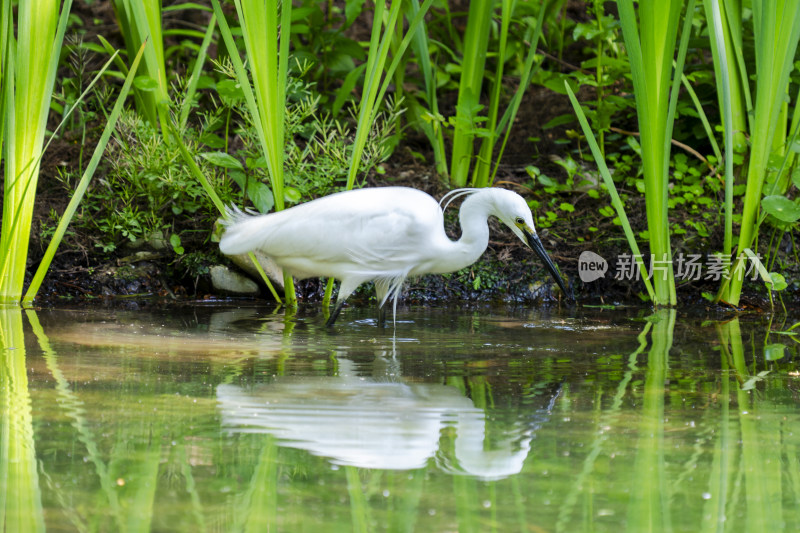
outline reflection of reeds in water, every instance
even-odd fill
[[[647,347],[649,341],[650,346],[644,384],[642,409],[639,421],[639,435],[636,447],[636,456],[633,467],[636,484],[628,504],[628,523],[631,531],[666,531],[671,529],[671,494],[667,476],[664,443],[664,400],[669,354],[672,344],[676,314],[675,310],[660,310],[652,316],[638,337],[639,347],[628,356],[628,368],[618,386],[610,407],[599,414],[597,435],[583,463],[583,467],[560,506],[556,531],[568,531],[572,528],[570,520],[579,497],[582,493],[591,499],[591,477],[606,442],[619,426],[622,402],[625,395],[630,393],[628,387],[637,369],[637,359]],[[584,528],[591,528],[591,523],[583,523]]]
[[[666,409],[667,389],[670,377],[669,358],[675,321],[675,311],[661,310],[653,316],[640,336],[640,347],[628,357],[630,371],[623,376],[610,407],[597,413],[597,435],[583,462],[583,467],[560,506],[556,531],[576,530],[575,504],[584,497],[584,511],[603,505],[604,499],[594,492],[598,481],[597,463],[611,434],[623,430],[626,424],[620,418],[619,409],[624,396],[633,394],[633,399],[640,399],[640,415],[635,423],[637,434],[629,495],[627,501],[627,528],[632,531],[663,531],[680,530],[690,524],[698,531],[780,531],[794,524],[795,516],[787,512],[787,499],[800,493],[800,475],[786,465],[798,465],[797,450],[787,421],[772,411],[777,406],[760,391],[752,390],[754,369],[745,364],[745,352],[738,319],[717,326],[722,356],[720,383],[713,396],[719,408],[702,410],[702,429],[699,433],[688,461],[677,464],[674,459],[682,456],[672,449],[670,433],[676,428],[669,421],[675,411]],[[630,390],[631,376],[637,372],[636,360],[647,349],[648,356],[641,393]],[[685,508],[686,496],[702,499],[702,513],[693,524]],[[591,510],[577,528],[591,529],[595,516]],[[783,490],[784,478],[792,490]]]
[[[568,524],[579,495],[585,490],[598,458],[603,451],[606,442],[612,434],[614,429],[618,428],[621,409],[623,399],[628,391],[628,387],[637,368],[636,362],[639,355],[646,349],[652,324],[648,322],[638,337],[639,347],[628,356],[628,370],[624,373],[623,378],[618,385],[611,406],[600,414],[597,425],[599,431],[591,446],[590,451],[583,463],[583,467],[559,508],[558,520],[556,524],[556,531],[565,531],[569,530]]]
[[[111,476],[105,463],[102,459],[93,433],[89,430],[85,417],[85,409],[82,402],[72,390],[69,383],[59,368],[56,354],[50,346],[50,342],[39,322],[35,312],[28,310],[28,318],[33,331],[39,342],[49,371],[56,381],[56,386],[61,404],[72,421],[72,426],[77,432],[78,440],[85,446],[89,459],[95,467],[108,508],[112,515],[118,518],[116,526],[121,527],[119,502]],[[74,525],[79,526],[83,525],[76,513],[70,515]],[[65,502],[68,498],[64,495],[60,495],[59,499]]]
[[[27,532],[44,531],[44,518],[36,462],[30,398],[26,366],[26,356],[21,311],[18,307],[0,307],[0,347],[2,351],[2,364],[0,368],[0,379],[2,426],[2,435],[0,439],[0,523],[5,531],[23,531]]]
[[[250,442],[252,449],[241,448],[237,450],[241,455],[237,461],[250,462],[245,458],[256,457],[255,462],[251,463],[252,469],[247,471],[252,473],[249,481],[242,492],[233,496],[231,500],[233,504],[229,513],[214,518],[216,523],[212,529],[222,531],[240,531],[244,532],[277,531],[278,507],[278,490],[280,465],[278,461],[278,447],[273,437],[269,436]]]
[[[90,530],[89,523],[100,524],[100,529],[109,528],[113,522],[113,529],[124,531],[148,531],[153,527],[156,495],[160,477],[169,465],[163,467],[163,439],[168,423],[153,417],[140,424],[126,425],[120,429],[108,454],[98,445],[99,441],[85,417],[86,411],[84,403],[73,389],[59,366],[58,357],[34,312],[28,310],[28,318],[32,329],[37,338],[49,371],[55,380],[59,401],[77,434],[77,439],[85,449],[87,459],[94,467],[100,486],[95,502],[103,502],[85,516],[73,509],[70,496],[45,473],[49,488],[63,507],[62,511],[79,531]],[[186,490],[189,494],[193,506],[191,515],[197,525],[204,526],[204,518],[199,509],[199,497],[186,456],[186,442],[172,435],[177,439],[171,447],[172,459],[180,462],[178,469],[186,482]],[[180,432],[180,427],[172,426],[171,431]],[[148,439],[142,439],[142,433],[147,433]]]
[[[787,444],[778,419],[774,416],[761,416],[757,390],[747,390],[749,372],[745,362],[745,355],[740,326],[738,318],[717,326],[725,366],[729,366],[734,371],[723,377],[724,381],[735,380],[739,427],[738,444],[741,448],[737,477],[733,479],[734,470],[730,468],[736,459],[728,450],[737,442],[735,426],[731,425],[730,431],[720,436],[728,442],[720,442],[715,457],[715,463],[719,463],[718,502],[715,514],[719,528],[730,529],[736,527],[752,531],[779,531],[784,529],[782,480],[783,464],[782,454]],[[739,498],[743,490],[746,504],[746,516],[744,524],[730,524],[735,516]],[[723,420],[726,425],[730,422]]]
[[[722,376],[719,397],[720,410],[719,417],[719,435],[714,444],[712,455],[712,461],[707,494],[716,496],[707,500],[704,506],[702,531],[724,531],[726,521],[726,511],[731,493],[732,477],[735,471],[736,453],[738,434],[730,418],[731,391],[730,352],[728,346],[731,324],[717,325],[717,331],[720,338],[721,348],[720,354]],[[741,337],[739,333],[739,344],[741,344]]]
[[[162,478],[170,478],[185,486],[184,490],[189,494],[189,523],[205,531],[207,522],[198,486],[195,482],[188,450],[192,441],[183,437],[190,428],[172,419],[171,410],[160,402],[153,412],[160,414],[143,419],[135,417],[119,427],[108,451],[102,448],[107,439],[95,432],[86,417],[86,405],[62,370],[58,357],[34,312],[29,312],[29,320],[39,342],[48,370],[55,380],[60,407],[69,419],[89,463],[93,466],[100,486],[93,500],[101,504],[85,514],[72,507],[71,499],[56,481],[58,477],[46,475],[49,489],[76,530],[91,530],[90,523],[103,530],[144,531],[158,528],[161,518],[155,513]],[[241,339],[225,334],[230,321],[250,317],[250,313],[217,313],[207,333],[187,335],[162,326],[132,327],[122,323],[90,322],[64,328],[50,335],[60,343],[72,343],[89,347],[110,348],[148,358],[168,357],[172,360],[197,360],[198,355],[207,360],[223,359],[227,364],[245,357],[272,355],[279,344],[263,340],[264,336]],[[274,530],[277,522],[277,446],[269,436],[263,443],[257,464],[247,489],[235,497],[235,514],[222,519],[225,529],[255,531]],[[37,528],[21,528],[20,531],[35,531]],[[164,444],[169,435],[170,445]],[[24,376],[24,360],[21,367]]]
[[[145,350],[76,348],[51,334],[52,344],[31,311],[28,318],[44,357],[28,343],[27,361],[12,362],[23,342],[11,339],[10,320],[3,317],[4,364],[1,383],[3,431],[8,435],[10,394],[28,390],[9,371],[29,372],[34,424],[27,396],[21,394],[29,422],[14,432],[29,442],[29,472],[35,476],[32,427],[36,429],[39,476],[27,490],[40,498],[50,527],[78,530],[301,530],[324,521],[329,530],[505,530],[600,531],[624,524],[627,530],[755,531],[796,529],[798,517],[794,502],[800,486],[792,391],[771,375],[753,385],[752,375],[773,367],[750,362],[750,344],[743,346],[738,323],[721,324],[720,343],[706,343],[722,349],[722,371],[704,363],[702,380],[683,343],[671,348],[673,312],[661,311],[648,321],[635,344],[613,356],[609,368],[596,361],[597,376],[576,372],[588,385],[565,378],[559,397],[551,394],[559,370],[546,358],[536,358],[523,405],[506,406],[508,398],[496,385],[494,360],[456,360],[440,383],[424,383],[403,374],[403,351],[368,349],[378,355],[369,367],[355,357],[337,357],[337,366],[306,376],[300,356],[280,375],[275,358],[255,370],[228,358],[218,365],[204,365],[197,382],[164,387],[164,355],[141,354],[145,364],[129,363]],[[237,327],[216,325],[203,334],[219,340],[230,334],[235,345],[283,336],[260,333],[241,338],[258,320]],[[357,436],[374,427],[375,449],[331,447],[338,432]],[[9,438],[4,436],[2,482],[3,510],[25,481],[9,482]],[[380,453],[396,467],[417,441],[423,446],[419,461],[407,461],[408,470],[385,470],[365,460]],[[153,320],[162,329],[137,329],[159,339],[170,335],[168,328]],[[109,382],[100,384],[87,369],[97,366]],[[110,327],[130,334],[132,327],[96,324],[98,331]],[[170,376],[182,376],[190,364],[170,368]],[[304,332],[292,339],[295,350],[306,339]],[[493,460],[505,457],[502,470]]]
[[[672,491],[669,485],[666,469],[664,434],[665,416],[664,418],[665,388],[669,358],[669,352],[672,347],[676,313],[674,309],[657,311],[653,317],[654,323],[651,333],[651,347],[648,353],[648,364],[645,374],[642,413],[639,429],[639,437],[634,468],[637,485],[633,491],[628,510],[628,523],[632,531],[671,531],[671,518]]]

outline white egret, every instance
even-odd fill
[[[444,208],[458,196],[467,196],[460,209],[461,239],[452,242],[445,233],[442,206],[429,195],[416,189],[401,187],[384,187],[346,191],[324,197],[281,211],[263,215],[249,215],[237,210],[231,211],[219,248],[226,255],[237,255],[257,250],[272,258],[278,265],[298,278],[331,277],[341,281],[336,306],[326,325],[334,323],[345,301],[360,284],[374,279],[382,323],[384,303],[391,297],[396,311],[397,299],[407,276],[458,271],[474,263],[487,248],[489,239],[488,216],[496,216],[538,255],[563,292],[572,299],[557,269],[545,251],[534,227],[531,211],[523,198],[514,192],[499,188],[453,190],[443,197]]]

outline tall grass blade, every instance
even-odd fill
[[[117,120],[123,109],[124,104],[146,47],[146,43],[142,43],[135,57],[119,95],[116,103],[109,117],[103,132],[85,172],[82,176],[68,205],[58,224],[55,232],[36,271],[23,300],[24,304],[30,304],[36,296],[64,234],[78,207],[100,162],[110,138],[114,131]]]
[[[6,99],[4,96],[6,93],[6,72],[9,68],[8,63],[9,59],[8,55],[13,47],[13,33],[12,0],[3,0],[0,4],[0,117],[6,117],[5,108]],[[2,153],[5,128],[1,121],[0,124],[0,154]]]
[[[717,86],[724,89],[718,93],[720,107],[723,111],[722,124],[724,129],[730,127],[733,136],[732,146],[736,153],[743,153],[746,148],[747,116],[749,93],[747,85],[742,83],[745,78],[740,71],[740,64],[737,56],[741,56],[741,50],[735,43],[741,43],[742,6],[740,0],[704,0],[704,7],[708,23],[712,55]],[[724,113],[725,105],[730,105],[730,114]],[[727,90],[722,86],[727,83]],[[727,94],[728,101],[723,100]]]
[[[231,31],[218,0],[212,0],[212,4],[222,36],[231,58],[239,85],[243,91],[248,111],[252,119],[267,165],[276,210],[284,210],[284,138],[285,94],[288,66],[288,53],[292,2],[283,2],[279,18],[277,1],[271,1],[266,5],[254,0],[235,0],[253,84],[240,57]],[[292,308],[296,305],[294,283],[290,275],[284,273],[284,304]],[[280,20],[280,41],[277,40]]]
[[[654,289],[647,275],[647,270],[624,208],[611,175],[586,117],[568,83],[565,80],[565,87],[582,129],[589,145],[598,168],[611,198],[611,202],[618,216],[633,256],[645,285],[649,297],[654,301],[655,297]]]
[[[163,41],[162,22],[162,0],[113,0],[113,6],[130,56],[135,56],[142,43],[150,41],[144,56],[144,73],[139,76],[135,88],[135,96],[138,109],[153,126],[159,125],[165,140],[169,141],[167,124],[168,120],[167,113],[161,104],[169,100]]]
[[[654,275],[655,305],[673,305],[677,302],[671,250],[668,214],[668,174],[672,121],[677,90],[670,91],[671,80],[674,89],[680,78],[680,70],[675,73],[676,81],[672,77],[672,65],[683,1],[677,0],[639,3],[638,23],[632,0],[617,0],[625,44],[630,60],[639,125],[651,259]],[[682,69],[682,60],[679,53],[678,69]]]
[[[496,57],[497,62],[494,75],[494,82],[490,96],[485,136],[483,138],[477,159],[474,164],[472,183],[474,187],[486,187],[489,183],[489,176],[496,141],[499,135],[496,130],[498,119],[505,59],[509,28],[514,4],[513,0],[501,0],[501,14],[499,30],[499,42]]]
[[[448,167],[446,159],[443,130],[441,126],[435,119],[439,114],[436,78],[436,71],[431,61],[428,43],[428,35],[424,24],[420,24],[415,32],[411,46],[419,63],[419,68],[423,76],[425,91],[425,97],[428,107],[427,111],[420,109],[414,113],[417,118],[419,126],[428,139],[433,149],[435,169],[438,175],[445,178],[448,176]],[[415,18],[420,9],[418,0],[408,0],[408,14]],[[412,100],[409,104],[412,111],[416,107],[421,107]],[[423,115],[424,113],[430,113],[427,120]]]
[[[396,28],[402,3],[400,0],[393,0],[388,13],[385,28],[382,33],[385,6],[382,0],[376,3],[366,68],[364,74],[364,82],[359,109],[357,128],[351,154],[346,189],[352,189],[355,183],[355,178],[360,167],[362,154],[369,134],[372,128],[377,111],[377,105],[379,93],[392,38]],[[393,74],[387,71],[385,78],[388,86]],[[395,59],[399,62],[401,56],[396,54]]]
[[[704,110],[697,94],[686,75],[685,74],[680,77],[684,88],[689,95],[695,107],[695,109],[700,119],[714,154],[718,161],[723,161],[723,155],[716,140],[714,131]]]
[[[195,63],[195,67],[191,75],[188,83],[185,97],[180,109],[179,126],[179,131],[183,132],[187,126],[188,117],[194,103],[194,98],[202,72],[202,67],[205,63],[207,52],[212,40],[216,26],[216,16],[212,14],[197,56]]]
[[[724,33],[722,13],[720,7],[720,0],[706,0],[706,11],[711,13],[710,29],[712,36],[712,49],[716,49],[715,62],[715,70],[718,74],[721,90],[720,99],[723,105],[723,117],[725,156],[725,200],[724,204],[725,214],[725,227],[723,241],[723,251],[724,257],[730,257],[732,252],[733,220],[733,161],[735,141],[733,131],[733,101],[732,88],[731,77],[728,60],[731,56],[726,42],[731,36]]]
[[[44,147],[37,158],[31,164],[39,164],[43,155],[47,150],[50,144],[57,136],[62,127],[71,115],[77,108],[79,103],[82,102],[91,91],[97,82],[113,62],[118,59],[118,52],[112,51],[112,56],[98,72],[98,73],[89,84],[84,91],[76,100],[76,105],[71,106],[51,135]],[[4,271],[8,261],[8,256],[4,256],[0,258],[0,271]],[[19,211],[12,223],[12,227],[19,223]],[[30,182],[25,188],[30,187]]]
[[[355,177],[360,167],[361,158],[366,141],[379,112],[378,103],[383,101],[395,72],[418,30],[423,24],[425,16],[434,0],[426,0],[409,24],[408,30],[396,49],[396,53],[391,63],[386,67],[386,54],[381,50],[387,49],[392,36],[389,26],[384,31],[383,37],[377,49],[378,58],[373,62],[368,61],[368,66],[365,75],[373,79],[365,83],[365,88],[359,108],[359,116],[353,150],[351,154],[347,188],[351,189],[354,184]],[[400,2],[395,2],[391,7],[389,15],[389,25],[397,23],[397,19],[393,15],[394,4]],[[383,71],[383,82],[378,85]],[[370,89],[366,91],[366,84]]]
[[[39,164],[56,72],[72,0],[65,1],[59,18],[59,2],[55,0],[36,0],[19,3],[17,25],[18,41],[9,33],[3,75],[4,126],[5,170],[2,233],[0,240],[0,303],[17,303],[22,295]]]
[[[773,141],[786,94],[800,35],[800,0],[787,0],[777,1],[755,0],[752,4],[755,43],[756,87],[755,105],[750,128],[750,142],[751,148],[747,171],[747,181],[737,250],[751,248],[757,234],[757,219],[762,197],[762,190],[766,179],[770,153],[773,147]],[[738,252],[732,269],[733,277],[729,285],[722,287],[717,295],[717,300],[724,300],[734,305],[739,303],[745,270],[741,264],[748,259]]]
[[[494,76],[494,83],[489,104],[488,122],[479,153],[475,163],[472,181],[473,186],[478,187],[491,186],[498,170],[510,133],[524,94],[529,85],[534,72],[533,68],[544,19],[544,11],[547,6],[542,6],[536,24],[525,38],[528,51],[520,78],[520,82],[508,107],[498,123],[498,119],[503,75],[503,59],[506,54],[509,26],[516,3],[507,0],[502,2],[500,33],[500,40],[496,54],[498,58],[498,62]],[[493,156],[497,140],[502,136],[503,140],[497,155]]]
[[[248,60],[248,65],[254,88],[254,98],[249,110],[255,121],[259,122],[261,139],[273,190],[276,210],[282,210],[285,204],[283,196],[284,177],[283,166],[286,70],[288,63],[284,56],[288,56],[288,50],[279,50],[279,20],[281,21],[281,45],[284,37],[288,37],[289,25],[283,23],[289,21],[291,16],[291,3],[285,2],[279,18],[277,1],[266,4],[251,0],[236,0],[236,6]],[[244,69],[237,69],[240,85],[250,84]],[[231,51],[237,50],[234,46]]]
[[[526,38],[529,49],[520,79],[520,83],[509,105],[499,123],[496,129],[498,136],[503,134],[503,140],[496,159],[493,171],[486,185],[491,186],[499,169],[500,162],[512,130],[511,126],[514,122],[523,98],[526,89],[530,86],[531,80],[535,72],[534,67],[534,63],[539,42],[542,32],[545,6],[542,6],[536,25],[533,29],[532,37]]]
[[[480,97],[485,67],[493,7],[491,0],[475,0],[470,2],[459,85],[459,89],[454,128],[453,146],[451,157],[451,181],[456,188],[466,186],[473,153],[475,136],[479,123]]]

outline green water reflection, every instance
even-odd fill
[[[159,310],[50,310],[37,312],[2,308],[2,439],[0,443],[0,514],[6,531],[575,531],[791,531],[800,529],[800,488],[797,349],[793,337],[776,333],[789,325],[762,319],[700,319],[665,310],[649,315],[641,311],[417,310],[402,312],[395,331],[377,329],[369,311],[350,310],[335,330],[324,329],[318,316],[285,317],[270,310],[197,306]]]

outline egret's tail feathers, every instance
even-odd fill
[[[263,216],[257,216],[242,211],[234,206],[229,206],[226,211],[226,219],[222,222],[226,229],[219,243],[220,250],[223,254],[230,255],[238,255],[254,251],[260,246],[263,240],[263,227],[265,223]]]
[[[225,208],[225,215],[222,221],[223,226],[227,227],[231,226],[240,221],[249,217],[248,213],[242,210],[238,207],[234,205],[230,205]]]
[[[396,326],[396,313],[397,303],[401,293],[404,282],[408,275],[407,271],[391,276],[382,277],[375,280],[376,291],[379,302],[379,308],[382,308],[388,299],[392,299],[393,303],[393,322]]]
[[[379,302],[379,307],[381,307],[390,299],[396,300],[399,296],[401,292],[403,284],[408,274],[404,272],[396,275],[381,277],[375,280],[376,290]]]

